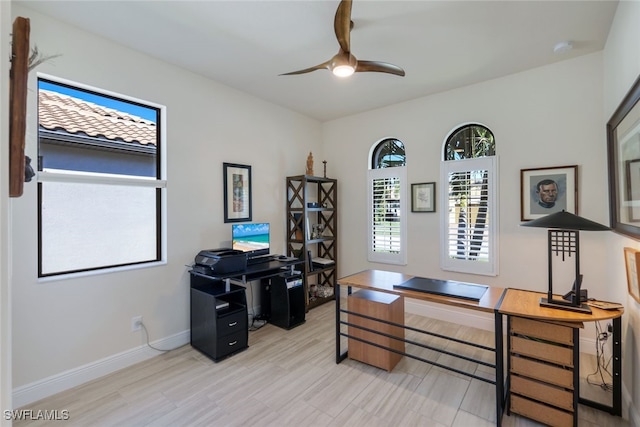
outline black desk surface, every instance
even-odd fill
[[[249,265],[243,270],[221,274],[205,274],[191,270],[190,273],[204,277],[220,280],[246,277],[249,278],[257,278],[264,277],[286,271],[290,269],[290,267],[304,263],[304,260],[296,259],[281,260],[276,258],[267,262],[258,263]]]

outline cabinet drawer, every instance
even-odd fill
[[[513,375],[512,374],[510,392],[514,393],[534,399],[554,406],[565,410],[573,412],[573,393],[564,389],[537,381]]]
[[[511,356],[510,363],[510,369],[512,373],[518,374],[569,389],[573,390],[573,370],[563,368],[519,357]]]
[[[238,331],[247,331],[247,323],[248,321],[246,311],[242,310],[223,316],[219,317],[217,320],[218,336],[222,337],[227,335],[232,334]]]
[[[573,328],[555,324],[517,317],[511,317],[511,332],[517,334],[525,335],[561,344],[569,345],[573,345]]]
[[[219,338],[216,343],[217,347],[217,354],[218,358],[224,357],[224,356],[247,347],[247,331],[243,330],[230,335],[224,336]]]
[[[556,345],[524,338],[515,336],[511,336],[511,353],[519,354],[531,357],[540,360],[547,361],[568,367],[573,367],[573,348],[567,348]]]
[[[510,405],[511,412],[516,413],[554,427],[573,427],[573,414],[536,402],[527,399],[516,395],[511,395],[510,400],[511,407]]]

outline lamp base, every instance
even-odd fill
[[[564,300],[541,298],[540,301],[540,306],[560,309],[579,312],[589,314],[593,313],[592,312],[589,306],[585,304],[578,305],[574,305],[571,303]]]

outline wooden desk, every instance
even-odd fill
[[[405,353],[402,355],[474,378],[494,384],[496,388],[496,405],[497,425],[501,425],[501,418],[509,395],[504,392],[510,388],[509,375],[505,386],[504,363],[504,346],[503,317],[507,315],[507,324],[509,328],[511,318],[516,317],[537,321],[561,323],[571,329],[573,345],[573,381],[575,385],[572,404],[575,416],[573,422],[577,423],[577,402],[621,416],[621,318],[623,310],[603,310],[593,307],[591,314],[582,313],[540,306],[540,297],[544,297],[547,293],[489,287],[479,301],[474,301],[437,295],[416,291],[393,288],[398,285],[414,277],[406,274],[376,270],[366,270],[337,280],[335,292],[336,308],[336,364],[347,358],[348,351],[342,351],[340,336],[350,338],[350,334],[341,332],[341,325],[354,326],[340,318],[343,313],[354,315],[340,306],[340,286],[347,286],[349,295],[352,288],[376,290],[419,300],[494,314],[495,326],[495,348],[489,348],[458,340],[456,342],[488,350],[495,354],[495,365],[488,365],[483,361],[471,360],[495,368],[495,381],[482,378]],[[584,323],[602,320],[613,320],[613,381],[614,385],[612,406],[608,406],[579,397],[579,329]],[[450,339],[427,331],[418,330],[418,332]],[[380,347],[393,352],[397,350],[385,347]],[[441,351],[430,346],[430,350]]]
[[[514,391],[512,378],[522,386],[529,385],[526,398],[522,400],[518,393],[514,392],[514,401],[509,391],[506,406],[508,411],[512,411],[513,403],[517,402],[519,408],[513,411],[550,425],[550,420],[543,417],[550,417],[555,408],[549,408],[544,401],[545,394],[549,398],[557,391],[568,393],[573,397],[570,407],[554,416],[554,420],[561,426],[560,419],[571,413],[571,416],[565,424],[577,425],[577,412],[579,403],[609,412],[613,415],[621,416],[621,319],[624,309],[607,310],[591,307],[591,314],[540,306],[540,298],[546,297],[547,293],[541,293],[508,288],[496,310],[498,316],[506,315],[509,334],[508,349],[506,390]],[[613,326],[613,393],[611,406],[605,405],[580,397],[579,366],[579,329],[583,327],[583,322],[612,320]],[[571,359],[560,362],[549,356],[557,348],[568,351]],[[564,371],[572,374],[569,383],[562,385],[558,380]],[[521,364],[523,360],[530,364],[531,368],[511,366],[513,361]],[[524,325],[513,327],[512,320],[524,319]],[[568,338],[562,337],[563,327],[572,335]],[[512,350],[512,339],[519,348]],[[560,399],[556,396],[554,402],[559,406]],[[533,384],[539,388],[539,392],[533,391]],[[526,347],[528,343],[531,350],[530,354]],[[543,360],[537,364],[536,359]],[[531,382],[529,377],[536,381]]]
[[[414,277],[406,274],[376,270],[366,270],[349,276],[338,279],[335,290],[336,312],[336,364],[348,357],[348,349],[343,352],[341,348],[341,336],[353,339],[359,339],[349,334],[341,332],[341,325],[358,328],[357,325],[341,319],[341,315],[345,313],[351,316],[359,315],[341,307],[340,286],[347,286],[349,295],[352,287],[379,291],[419,300],[459,307],[493,314],[496,324],[495,347],[489,347],[441,335],[425,330],[410,328],[413,331],[445,339],[491,352],[495,355],[495,364],[489,364],[483,361],[453,354],[444,350],[428,346],[423,347],[455,357],[466,359],[495,369],[496,375],[495,381],[431,361],[411,354],[363,340],[363,342],[445,369],[485,382],[496,385],[496,403],[497,425],[500,425],[505,401],[504,386],[504,369],[502,327],[502,317],[495,310],[505,289],[490,286],[479,301],[475,301],[432,294],[423,292],[404,289],[396,289],[393,285],[399,285]],[[389,323],[395,326],[405,327],[407,326]],[[377,331],[367,330],[376,334]],[[383,321],[375,319],[380,322],[387,323]]]

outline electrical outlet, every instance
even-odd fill
[[[143,317],[141,316],[136,316],[131,318],[131,331],[134,332],[140,330],[142,327]]]
[[[613,327],[612,323],[608,323],[607,326],[607,332],[612,333],[613,331]]]

